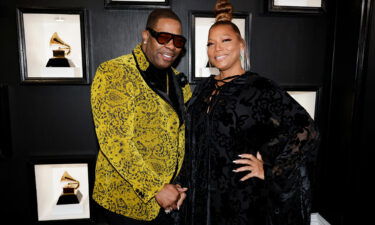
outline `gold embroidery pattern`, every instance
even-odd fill
[[[136,219],[150,221],[158,215],[160,208],[154,197],[155,193],[162,189],[163,185],[170,182],[177,164],[180,171],[184,155],[184,145],[185,125],[180,126],[178,116],[171,106],[153,91],[145,82],[137,69],[131,53],[103,63],[98,68],[91,89],[91,103],[96,132],[100,147],[96,167],[96,177],[93,195],[94,200],[106,209],[125,216]],[[141,69],[146,70],[149,65],[139,45],[133,50]],[[186,85],[183,89],[185,103],[191,97],[190,86]]]

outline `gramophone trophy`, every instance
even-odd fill
[[[80,185],[80,182],[72,177],[65,171],[60,181],[62,185],[63,189],[62,193],[59,198],[57,202],[57,205],[68,204],[79,204],[82,198],[82,194],[78,189]]]
[[[63,41],[61,39],[58,35],[56,31],[52,36],[50,40],[50,46],[53,50],[53,58],[50,58],[48,62],[47,63],[46,67],[74,67],[74,64],[68,59],[65,56],[69,55],[71,51],[71,47]]]

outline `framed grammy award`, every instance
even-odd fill
[[[93,157],[73,157],[69,158],[63,157],[55,157],[53,158],[41,158],[32,160],[32,179],[35,186],[35,200],[36,210],[35,220],[38,222],[59,221],[64,220],[76,221],[81,224],[83,221],[91,222],[91,206],[90,201],[93,172]]]
[[[211,65],[208,59],[207,52],[207,46],[208,34],[210,26],[215,23],[215,18],[213,12],[197,11],[191,11],[190,14],[190,21],[189,64],[189,72],[190,76],[189,78],[189,82],[194,84],[195,83],[203,78],[208,77],[211,75],[215,75],[219,73],[218,69]],[[233,17],[232,22],[237,25],[240,31],[241,37],[245,40],[246,44],[247,53],[251,51],[249,49],[250,43],[250,38],[249,40],[250,32],[250,23],[251,15],[246,13],[233,13]],[[249,55],[246,57],[242,57],[241,63],[244,68],[248,69],[247,67],[249,63],[245,63],[245,58],[249,60]]]
[[[118,9],[137,8],[166,8],[170,7],[169,4],[169,0],[104,0],[105,2],[105,8],[108,9]]]
[[[277,13],[308,14],[321,14],[326,11],[326,5],[327,0],[266,0],[265,3],[267,4],[266,7],[268,11],[268,13]]]
[[[85,84],[89,83],[88,58],[88,42],[86,20],[85,16],[86,14],[84,9],[31,9],[17,8],[18,22],[19,52],[21,79],[21,83],[50,83],[73,84]]]

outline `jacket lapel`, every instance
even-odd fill
[[[170,77],[172,82],[169,83],[173,84],[169,86],[174,89],[175,90],[173,90],[177,98],[177,103],[179,103],[175,106],[179,108],[176,109],[180,120],[180,125],[182,125],[184,123],[186,115],[185,112],[184,102],[184,98],[182,90],[182,88],[179,84],[177,80],[177,76],[175,75],[173,71],[172,70],[170,75],[169,73],[169,77]]]
[[[149,63],[146,58],[140,46],[141,45],[137,45],[133,51],[132,53],[136,64],[137,69],[138,69],[143,79],[150,88],[157,94],[168,104],[172,107],[178,116],[181,125],[183,124],[185,115],[183,115],[184,113],[184,103],[182,89],[178,83],[176,76],[172,69],[171,68],[168,72],[169,82],[170,91],[174,92],[174,93],[177,97],[177,101],[178,103],[175,108],[173,103],[168,94],[154,87],[146,77],[145,75],[145,71],[146,71],[149,65]]]

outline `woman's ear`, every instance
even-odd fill
[[[241,42],[240,47],[241,47],[241,51],[244,51],[245,47],[246,49],[246,44],[245,40],[241,38]]]

